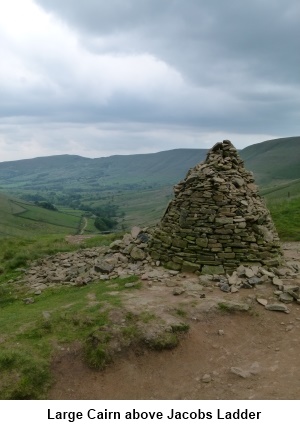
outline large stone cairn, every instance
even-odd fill
[[[269,212],[258,192],[257,187],[254,183],[253,174],[245,169],[236,149],[227,139],[217,144],[208,152],[206,160],[189,170],[184,180],[174,187],[175,197],[170,203],[160,223],[153,231],[150,254],[153,259],[161,261],[169,269],[192,272],[213,273],[232,270],[241,264],[248,265],[254,264],[258,265],[277,266],[280,261],[281,253],[279,239]]]

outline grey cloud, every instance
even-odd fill
[[[45,10],[61,20],[77,37],[76,43],[61,41],[61,46],[52,46],[64,37],[63,29],[49,44],[51,55],[41,55],[31,53],[29,44],[26,52],[16,51],[16,57],[24,56],[25,69],[34,72],[33,83],[21,82],[17,88],[8,88],[4,79],[0,83],[0,118],[12,117],[16,123],[26,124],[26,138],[18,135],[20,141],[27,141],[34,132],[35,126],[39,130],[38,139],[48,145],[50,140],[42,137],[43,124],[55,124],[49,133],[54,142],[66,142],[75,142],[77,134],[81,143],[86,140],[91,147],[101,146],[104,141],[98,131],[89,135],[88,126],[97,131],[97,124],[111,124],[105,131],[105,135],[114,153],[122,150],[122,138],[125,147],[139,153],[137,147],[165,149],[174,141],[174,146],[192,145],[193,137],[184,138],[184,134],[200,136],[224,133],[230,138],[231,134],[281,137],[299,134],[300,114],[300,59],[298,46],[300,38],[300,3],[296,0],[253,0],[249,1],[231,0],[87,0],[80,2],[69,0],[34,0]],[[104,55],[115,58],[148,56],[164,65],[149,71],[149,78],[136,83],[126,68],[128,80],[121,81],[126,63],[105,63]],[[8,132],[2,127],[0,132],[9,135],[9,144],[13,144],[13,126]],[[141,74],[149,67],[146,62],[137,72]],[[111,77],[105,66],[110,67],[115,76]],[[159,142],[165,141],[164,148],[159,148]],[[169,66],[167,73],[162,72],[165,65]]]
[[[295,133],[300,131],[295,121],[298,117],[300,86],[299,80],[300,60],[298,44],[300,39],[300,6],[298,0],[255,0],[243,2],[239,0],[232,0],[224,2],[217,0],[179,0],[161,1],[157,0],[101,1],[86,0],[80,3],[69,0],[38,0],[39,4],[60,16],[80,32],[86,47],[97,52],[107,49],[107,45],[101,43],[103,36],[108,42],[110,50],[117,52],[148,52],[164,61],[179,71],[190,87],[211,89],[211,93],[220,93],[219,98],[214,101],[213,112],[209,108],[205,113],[205,105],[209,100],[194,100],[191,96],[191,104],[197,109],[197,113],[192,113],[186,100],[182,101],[183,109],[173,115],[175,121],[185,120],[185,107],[189,113],[189,123],[210,124],[214,122],[219,127],[236,123],[239,129],[266,131],[271,129],[277,132],[281,129]],[[166,121],[172,117],[172,112],[164,112]],[[150,117],[156,117],[152,110]],[[228,102],[223,105],[227,95]],[[159,110],[159,101],[155,107]]]
[[[202,0],[172,0],[168,1],[150,0],[141,1],[137,0],[124,1],[120,0],[100,1],[89,0],[75,3],[71,0],[38,0],[38,3],[58,14],[72,25],[92,36],[98,36],[122,34],[124,38],[124,45],[115,49],[148,50],[171,64],[196,82],[202,81],[203,77],[208,81],[218,80],[223,68],[229,82],[235,79],[236,71],[250,78],[259,73],[262,79],[271,76],[279,82],[288,78],[298,83],[298,72],[300,64],[300,58],[297,54],[300,37],[300,8],[298,0],[255,0],[243,2],[234,0],[224,2],[217,0],[206,1]]]

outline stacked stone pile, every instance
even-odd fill
[[[241,289],[254,289],[256,294],[257,301],[269,310],[281,310],[287,312],[287,307],[277,302],[287,304],[294,302],[300,303],[300,264],[293,262],[286,262],[286,266],[278,268],[274,267],[268,270],[261,266],[239,266],[232,274],[222,275],[210,275],[209,278],[216,282],[221,291],[228,293],[235,293]],[[264,294],[268,291],[267,286],[273,286],[273,294],[271,298],[266,299]]]
[[[143,275],[152,265],[156,266],[146,251],[149,235],[146,230],[142,230],[135,226],[130,233],[125,234],[122,240],[116,240],[108,247],[101,247],[85,249],[73,252],[62,253],[42,259],[33,264],[25,273],[24,280],[37,294],[50,285],[61,284],[82,286],[97,280],[106,280],[124,276],[137,275]]]
[[[27,287],[31,296],[23,300],[27,304],[34,303],[34,295],[42,294],[44,289],[58,285],[82,286],[100,280],[112,280],[119,277],[126,278],[131,275],[137,275],[149,288],[153,287],[154,293],[156,286],[168,287],[172,295],[197,298],[201,300],[201,306],[211,308],[214,294],[218,289],[229,299],[226,303],[226,307],[230,306],[231,298],[242,289],[251,289],[251,296],[256,297],[258,302],[263,305],[269,310],[288,312],[287,304],[294,302],[300,304],[300,263],[296,261],[286,261],[285,266],[268,268],[256,265],[248,266],[240,265],[233,272],[220,274],[209,274],[191,275],[175,270],[167,269],[160,265],[160,261],[153,261],[149,255],[149,243],[151,243],[151,232],[147,229],[142,230],[135,226],[131,232],[126,234],[122,239],[114,241],[111,246],[85,249],[68,253],[62,253],[42,259],[36,262],[27,270],[23,269],[25,273],[16,281],[10,281]],[[125,286],[129,288],[134,287],[136,283],[128,282]],[[238,310],[244,310],[246,304],[242,301]],[[214,307],[220,298],[216,298],[213,303]],[[236,310],[237,302],[233,302]]]
[[[216,272],[220,270],[230,271],[241,264],[275,266],[279,265],[281,254],[279,239],[269,212],[260,196],[252,174],[244,168],[244,164],[233,145],[227,139],[221,143],[217,143],[208,153],[206,160],[189,170],[184,180],[174,187],[175,197],[170,203],[160,223],[154,231],[151,246],[151,255],[154,260],[162,261],[165,266],[171,269],[192,272],[198,271],[204,273],[214,267]]]

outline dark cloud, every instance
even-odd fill
[[[250,132],[251,127],[279,132],[278,118],[281,118],[283,128],[291,127],[293,134],[298,130],[297,125],[291,123],[285,112],[293,111],[299,102],[300,88],[299,80],[300,60],[298,53],[298,45],[300,38],[300,3],[296,0],[254,0],[243,2],[236,0],[223,2],[215,0],[173,0],[161,2],[160,0],[123,0],[74,2],[70,0],[38,0],[39,4],[61,17],[81,33],[82,40],[87,48],[99,53],[109,48],[112,52],[147,52],[164,61],[180,73],[187,84],[193,87],[210,89],[215,98],[213,111],[208,109],[209,116],[221,127],[232,115],[231,122],[236,121],[238,128]],[[198,108],[199,115],[194,113],[190,118],[190,122],[207,122],[206,114],[200,112],[198,104],[191,100],[191,104]],[[179,112],[173,119],[180,122],[179,116],[185,117],[184,112]],[[207,99],[202,101],[202,112],[205,105],[211,103]],[[265,122],[260,125],[261,114],[265,116]],[[108,45],[102,43],[103,37],[108,39]],[[170,111],[165,120],[172,116]],[[215,94],[219,92],[219,101]],[[183,107],[187,106],[183,99]]]
[[[117,39],[118,45],[115,49],[131,50],[139,52],[149,51],[173,65],[196,82],[225,80],[234,83],[237,74],[267,80],[271,77],[283,83],[288,78],[299,84],[298,72],[300,64],[300,57],[297,53],[300,36],[300,6],[298,0],[256,0],[246,1],[232,0],[224,2],[217,0],[171,0],[167,1],[153,0],[113,0],[107,1],[87,0],[83,2],[74,2],[70,0],[38,0],[39,4],[59,15],[71,25],[93,37],[122,35],[124,43],[120,46],[121,40]]]
[[[60,132],[65,134],[60,141],[75,142],[79,126],[80,143],[84,141],[84,129],[91,147],[97,144],[99,134],[98,125],[111,124],[104,132],[113,153],[121,149],[122,129],[126,147],[137,153],[140,148],[159,147],[159,142],[169,147],[173,138],[175,148],[182,144],[201,146],[200,137],[208,144],[218,134],[245,136],[245,142],[256,143],[258,136],[277,137],[299,135],[300,113],[300,59],[298,46],[300,38],[300,3],[296,0],[163,0],[87,0],[80,2],[69,0],[33,0],[48,14],[39,25],[39,29],[30,37],[30,23],[18,39],[13,33],[2,31],[0,18],[0,54],[5,61],[0,72],[0,118],[19,118],[28,124],[26,138],[18,134],[22,141],[30,141],[30,130],[34,130],[33,121],[40,131],[40,122],[56,125]],[[7,142],[13,143],[13,127],[9,127]],[[51,131],[54,141],[59,138]],[[184,134],[189,136],[185,141]]]

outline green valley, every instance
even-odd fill
[[[93,159],[70,155],[54,156],[0,163],[0,189],[9,197],[6,203],[2,202],[1,207],[13,215],[14,223],[7,221],[7,215],[2,215],[0,234],[14,234],[23,230],[31,235],[43,228],[43,222],[47,224],[46,232],[70,232],[79,231],[80,217],[86,215],[88,220],[88,230],[95,231],[93,216],[101,217],[107,222],[98,224],[102,230],[125,230],[135,225],[153,225],[159,220],[173,194],[173,186],[186,176],[187,170],[205,159],[207,149],[176,149],[152,154],[118,155]],[[290,233],[285,237],[284,224],[290,224],[288,218],[289,211],[280,212],[280,204],[293,200],[293,205],[289,205],[295,212],[300,196],[300,136],[272,140],[252,145],[239,152],[247,169],[253,171],[257,183],[271,210],[276,223],[279,210],[283,226],[280,230],[282,238],[292,237]],[[44,202],[55,206],[60,210],[56,213],[43,210],[32,203]],[[24,200],[22,205],[18,199]]]

